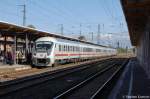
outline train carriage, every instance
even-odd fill
[[[37,39],[35,43],[35,46],[34,51],[32,56],[33,60],[32,62],[34,66],[52,66],[59,62],[64,62],[75,61],[91,59],[100,57],[111,56],[116,54],[116,49],[98,45],[81,41],[77,40],[78,41],[75,41],[64,39],[52,37],[42,37],[38,39]]]

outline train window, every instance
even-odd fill
[[[77,51],[77,47],[75,47],[75,51]]]
[[[68,46],[68,51],[70,51],[70,46]]]
[[[79,51],[79,47],[77,47],[77,51]]]
[[[66,51],[68,51],[68,46],[66,44]]]
[[[75,47],[76,49],[77,52],[77,47]]]
[[[101,49],[96,49],[96,52],[101,52]]]
[[[67,52],[67,47],[68,47],[66,44],[66,50]]]
[[[68,47],[68,52],[69,50],[69,45]]]
[[[59,45],[61,46],[61,51],[63,51],[63,45]]]
[[[98,49],[96,49],[96,52],[98,52]]]
[[[69,46],[69,51],[71,51],[71,46]]]
[[[74,51],[74,45],[73,47],[73,53]]]
[[[75,53],[75,46],[73,46],[73,50]]]
[[[66,44],[66,51],[68,51],[68,46]]]
[[[65,51],[65,45],[63,45],[63,51]]]
[[[67,51],[67,45],[65,45],[65,51]]]
[[[72,53],[73,51],[73,45],[72,47]]]
[[[67,51],[67,46],[65,44],[65,51]]]
[[[61,47],[61,51],[64,51],[64,48],[62,44]]]
[[[63,50],[63,45],[60,45],[61,49],[62,52]]]
[[[65,44],[64,46],[64,52],[66,49]]]
[[[75,51],[75,45],[74,47],[74,53]]]
[[[83,48],[83,52],[86,52],[86,48]]]
[[[70,51],[72,51],[72,46],[70,46]]]
[[[61,45],[59,45],[59,51],[61,51]]]

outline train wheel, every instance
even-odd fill
[[[54,67],[58,66],[58,62],[54,62],[56,63],[52,64],[52,67]]]

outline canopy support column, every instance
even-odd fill
[[[28,39],[28,33],[25,33],[25,48],[26,46],[25,51],[26,59],[26,63],[28,59],[27,58],[28,53],[29,49],[28,44],[29,40]]]
[[[4,46],[3,44],[4,48],[4,61],[2,62],[6,63],[6,46],[7,38],[5,34],[4,36]]]
[[[17,42],[16,33],[14,36],[14,47],[13,54],[14,60],[14,64],[16,64],[16,54]]]

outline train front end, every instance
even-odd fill
[[[35,49],[32,56],[32,62],[33,66],[52,66],[53,62],[53,57],[54,59],[53,55],[52,50],[53,52],[53,46],[54,46],[53,42],[49,41],[40,41],[38,40],[35,44]]]

